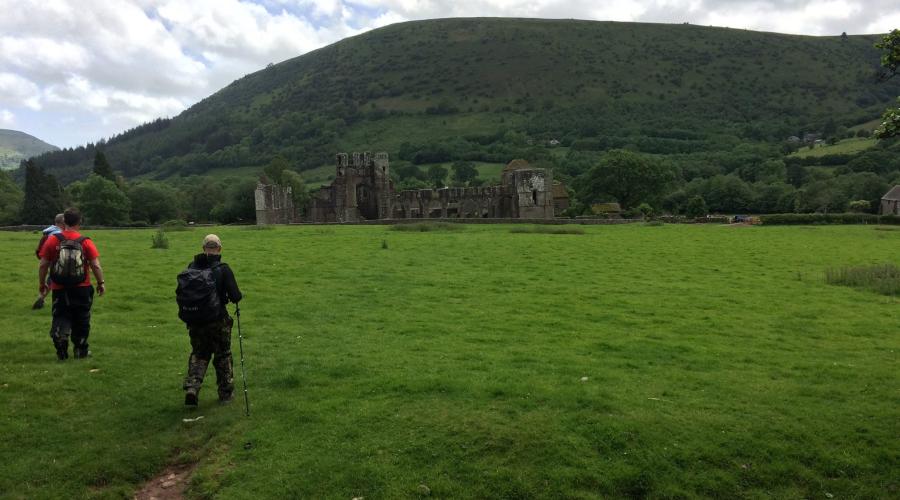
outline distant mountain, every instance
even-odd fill
[[[812,37],[699,26],[559,20],[472,18],[406,22],[367,32],[245,76],[171,119],[163,119],[129,130],[101,145],[115,170],[129,177],[165,178],[193,174],[248,173],[282,154],[300,171],[330,163],[338,151],[387,151],[395,159],[421,164],[461,159],[499,163],[528,154],[526,148],[555,139],[574,149],[597,151],[622,147],[654,154],[685,154],[729,150],[746,142],[775,143],[807,131],[828,135],[874,119],[900,94],[900,80],[878,83],[879,51],[873,47],[879,35]],[[44,154],[36,162],[65,182],[88,175],[94,155],[94,145]]]
[[[17,168],[22,160],[34,156],[51,151],[57,151],[59,148],[30,135],[16,130],[0,129],[0,169],[12,169]]]

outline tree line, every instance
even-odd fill
[[[86,178],[72,182],[65,187],[31,160],[23,162],[24,178],[24,190],[20,188],[7,173],[0,171],[0,225],[19,224],[47,224],[68,205],[78,206],[84,215],[86,224],[109,226],[141,226],[161,224],[173,220],[213,223],[251,222],[255,220],[255,179],[244,177],[229,177],[218,179],[202,176],[189,176],[165,182],[148,180],[129,180],[115,171],[101,151],[96,151],[92,172]],[[302,198],[307,190],[296,172],[287,172],[278,177],[278,181],[291,183]]]
[[[742,144],[730,150],[678,155],[655,155],[627,149],[585,151],[572,148],[564,155],[554,154],[554,148],[523,143],[513,152],[539,168],[548,168],[570,188],[573,201],[566,215],[589,214],[594,203],[618,202],[626,211],[693,215],[709,213],[831,213],[851,211],[876,213],[881,196],[900,181],[900,139],[881,139],[874,148],[857,153],[807,157],[783,154],[779,145]],[[68,204],[79,206],[89,224],[113,226],[152,225],[176,219],[201,223],[251,222],[255,219],[254,192],[257,179],[246,176],[217,177],[192,175],[161,181],[125,178],[98,149],[90,175],[64,186],[32,161],[23,162],[24,190],[6,172],[0,172],[0,225],[47,223]],[[391,173],[396,190],[455,186],[479,187],[491,182],[480,177],[473,161],[458,159],[446,167],[442,164],[420,165],[402,159],[392,163]],[[278,155],[256,173],[265,181],[293,187],[295,207],[302,211],[310,195],[296,164]]]

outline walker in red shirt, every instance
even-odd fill
[[[58,255],[60,243],[65,240],[74,240],[82,237],[77,231],[66,230],[61,233],[50,236],[42,247],[39,254],[40,258],[52,263],[56,261]],[[85,280],[75,287],[87,287],[91,285],[90,276],[90,262],[100,257],[99,253],[93,242],[89,238],[82,241],[82,251],[84,259],[85,273]],[[51,290],[61,290],[65,287],[51,281],[50,286]]]

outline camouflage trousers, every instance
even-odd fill
[[[58,358],[62,360],[68,358],[68,347],[70,336],[73,346],[73,353],[76,358],[88,356],[88,339],[90,332],[91,309],[93,300],[94,290],[93,286],[87,286],[52,291],[52,320],[50,332],[50,336],[56,348]]]
[[[188,369],[183,387],[186,391],[190,390],[198,393],[211,360],[216,373],[219,398],[229,398],[234,390],[233,375],[233,365],[231,349],[231,334],[233,323],[233,319],[227,316],[222,319],[199,325],[189,326],[189,333],[192,350],[188,363]]]

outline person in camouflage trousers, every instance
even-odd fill
[[[231,334],[233,321],[224,305],[230,302],[237,304],[242,298],[242,294],[237,284],[233,273],[229,266],[221,261],[221,241],[218,236],[211,234],[204,238],[203,253],[196,255],[190,267],[201,269],[212,267],[221,308],[219,318],[210,322],[199,324],[189,324],[188,328],[192,350],[188,362],[188,369],[183,386],[185,393],[185,406],[197,406],[200,389],[210,361],[212,361],[216,374],[219,401],[224,402],[232,401],[234,388],[233,377],[233,363],[231,349]]]

